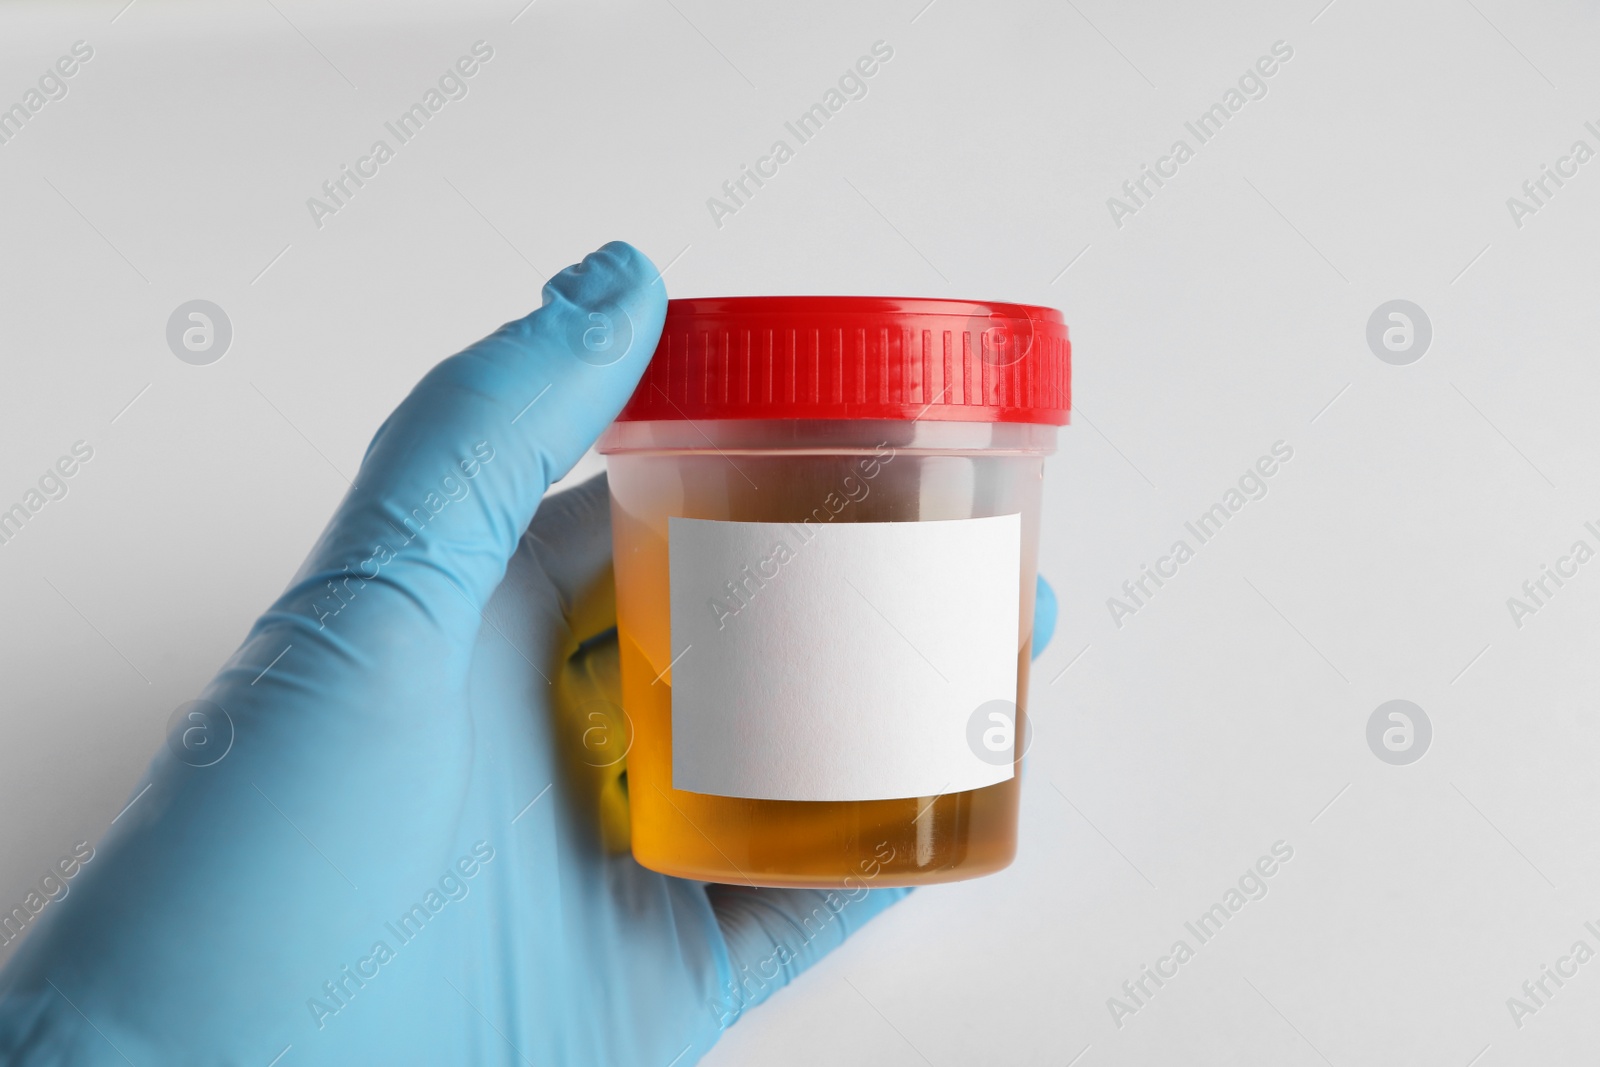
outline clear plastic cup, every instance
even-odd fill
[[[623,703],[633,734],[626,764],[633,855],[650,869],[687,878],[768,886],[910,885],[969,878],[1004,868],[1015,854],[1044,460],[1069,407],[1070,346],[1058,312],[1024,305],[876,298],[735,298],[671,302],[660,346],[634,398],[600,443],[608,458]]]

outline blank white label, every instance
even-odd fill
[[[698,793],[767,800],[854,801],[931,796],[994,785],[1013,777],[1009,737],[1001,749],[969,741],[977,709],[991,701],[1016,701],[1019,645],[1020,515],[972,519],[819,525],[669,518],[673,787]]]

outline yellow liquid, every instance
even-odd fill
[[[851,802],[749,800],[681,791],[672,787],[670,635],[666,518],[669,514],[748,521],[794,521],[809,513],[818,498],[817,486],[837,482],[859,457],[839,455],[773,458],[737,457],[738,474],[719,457],[635,457],[632,471],[612,459],[613,528],[624,710],[632,723],[633,742],[626,761],[633,856],[643,865],[664,874],[709,881],[766,886],[855,887],[923,884],[974,877],[1006,867],[1015,853],[1031,630],[1019,620],[1017,715],[1018,756],[1012,779],[985,788],[937,796]],[[899,457],[876,476],[871,495],[842,509],[832,521],[884,521],[897,518],[970,517],[975,509],[967,493],[940,510],[928,507],[929,484],[939,484],[939,473],[928,466],[974,464],[970,457]],[[1037,476],[1020,483],[1021,502],[1004,493],[977,511],[1024,512],[1024,530],[1036,529]],[[1029,532],[1023,551],[1022,616],[1031,625],[1035,549]],[[797,477],[796,465],[812,468]]]

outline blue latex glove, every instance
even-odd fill
[[[617,849],[621,766],[591,767],[592,724],[573,715],[587,699],[619,700],[610,582],[609,511],[604,478],[539,502],[594,441],[634,388],[661,332],[666,297],[657,270],[629,244],[611,243],[549,281],[541,308],[434,368],[377,432],[352,489],[298,574],[202,696],[225,710],[182,722],[93,856],[69,881],[69,894],[46,908],[0,978],[0,1060],[8,1064],[277,1064],[633,1064],[682,1067],[697,1060],[729,1024],[903,894],[899,889],[844,894],[709,885],[655,875]],[[799,921],[819,908],[838,914],[807,941]]]

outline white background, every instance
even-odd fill
[[[0,155],[0,506],[10,506],[80,437],[96,456],[0,555],[0,901],[12,901],[76,840],[96,838],[122,806],[173,708],[192,697],[299,563],[383,417],[431,363],[537,304],[543,276],[611,237],[632,240],[664,267],[674,295],[817,292],[999,298],[1059,305],[1074,331],[1078,410],[1050,470],[1042,565],[1064,604],[1060,630],[1038,667],[1020,859],[1001,876],[918,892],[729,1033],[708,1064],[1577,1064],[1600,1043],[1600,962],[1591,962],[1518,1030],[1505,1002],[1600,918],[1596,621],[1600,562],[1592,562],[1517,629],[1505,601],[1600,518],[1595,342],[1600,160],[1589,164],[1519,229],[1505,201],[1600,119],[1597,15],[1581,5],[1480,0],[1006,5],[954,0],[778,5],[667,0],[343,6],[288,0],[206,4],[7,5],[0,14],[0,98],[9,103],[79,38],[96,56]],[[315,229],[304,202],[478,38],[496,57],[344,210]],[[1105,1003],[1278,839],[1295,848],[1264,900],[1250,904],[1119,1031]],[[704,203],[881,38],[895,57],[747,206],[717,229]],[[1118,629],[1105,602],[1280,439],[1295,456],[1196,558]],[[1295,56],[1142,210],[1116,227],[1105,203],[1279,39]],[[225,307],[236,337],[221,363],[192,368],[166,350],[166,316],[193,297]],[[1391,698],[1415,700],[1434,724],[1432,750],[1410,767],[1381,763],[1364,740],[1368,715]],[[1391,367],[1367,350],[1367,316],[1395,297],[1425,308],[1435,339],[1420,363]]]

